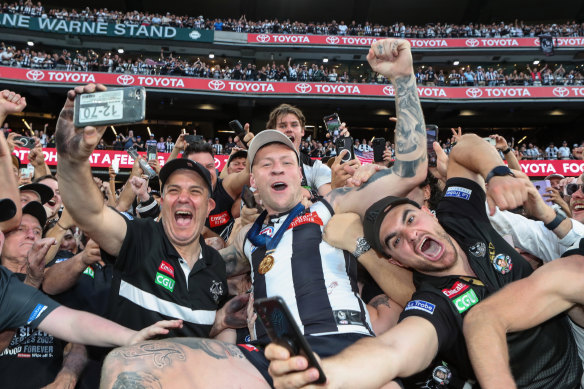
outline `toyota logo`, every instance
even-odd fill
[[[326,42],[330,44],[337,44],[339,42],[339,38],[335,36],[329,36],[326,38]]]
[[[535,38],[534,43],[534,45],[538,46],[540,45],[540,41],[539,38]]]
[[[466,95],[469,97],[473,98],[477,98],[481,97],[483,93],[481,89],[477,88],[470,88],[466,90]]]
[[[557,87],[553,89],[553,95],[557,97],[565,97],[569,95],[569,91],[568,88],[562,87]]]
[[[190,38],[194,40],[196,40],[200,38],[201,36],[200,32],[199,32],[195,30],[193,30],[189,35]]]
[[[479,41],[478,40],[473,38],[474,39],[467,39],[466,42],[465,42],[467,46],[472,47],[477,47],[479,45]]]
[[[39,70],[29,70],[26,74],[27,79],[31,80],[32,81],[39,81],[43,79],[44,77],[44,72],[43,72]]]
[[[311,92],[312,88],[309,84],[305,83],[300,83],[295,86],[295,90],[299,93],[305,94]]]
[[[117,77],[117,83],[123,85],[132,85],[134,82],[135,81],[133,76],[129,75],[121,75]]]
[[[214,160],[214,164],[216,169],[218,169],[220,167],[221,163],[221,161],[217,158],[215,156]]]
[[[391,86],[386,86],[383,88],[383,92],[385,95],[392,96],[394,95],[394,91],[393,86],[389,85]]]
[[[217,80],[211,80],[208,85],[210,89],[217,90],[221,90],[225,88],[225,84],[223,81]]]
[[[265,43],[270,41],[270,36],[266,34],[260,34],[262,35],[258,35],[256,39],[257,39],[258,42]]]

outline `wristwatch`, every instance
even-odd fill
[[[488,174],[485,179],[485,183],[488,183],[495,176],[507,176],[507,175],[515,177],[511,169],[504,165],[500,166],[498,166],[492,169]]]
[[[359,237],[356,241],[357,245],[355,251],[351,254],[356,258],[358,258],[363,254],[371,249],[371,247],[367,240],[363,237]]]

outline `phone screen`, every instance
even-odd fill
[[[334,132],[339,130],[341,124],[340,119],[337,113],[336,113],[323,117],[323,119],[324,123],[327,130],[331,135],[334,135]]]
[[[430,124],[426,126],[427,139],[428,167],[436,167],[437,163],[437,157],[436,153],[433,148],[433,144],[438,138],[438,126],[436,125]]]
[[[149,161],[152,160],[156,160],[157,158],[157,149],[156,145],[149,145],[147,149],[147,156]]]

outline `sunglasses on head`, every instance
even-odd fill
[[[583,192],[584,194],[584,184],[581,184],[571,183],[566,186],[566,194],[570,196],[579,190]]]

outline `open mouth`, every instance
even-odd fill
[[[440,243],[429,237],[423,237],[418,247],[418,252],[419,252],[430,261],[436,261],[440,258],[444,251],[444,247]]]
[[[188,225],[191,221],[193,217],[192,213],[189,211],[176,211],[174,215],[176,223],[180,226]]]
[[[47,204],[48,206],[52,207],[56,205],[56,201],[52,199],[48,201]]]
[[[292,142],[293,144],[295,140],[295,137],[292,135],[288,135],[288,137]]]
[[[280,182],[276,182],[271,185],[272,189],[279,192],[280,191],[284,191],[287,187],[288,186],[286,183]]]

